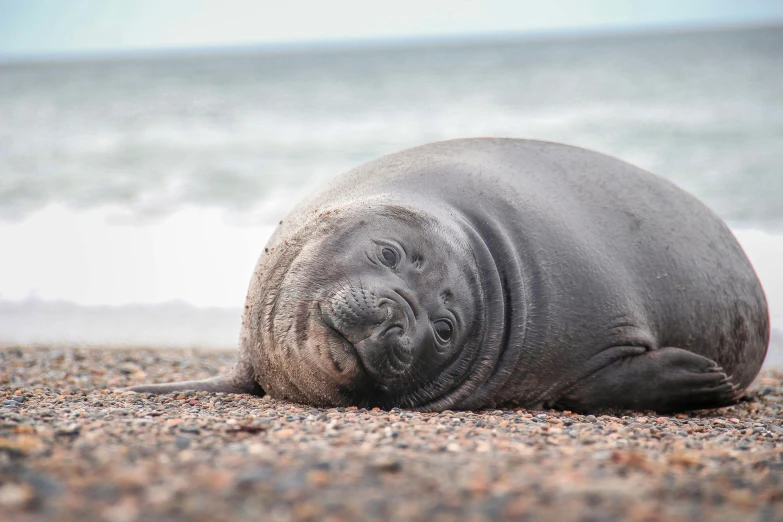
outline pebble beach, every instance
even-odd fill
[[[425,413],[344,408],[321,409],[261,397],[187,392],[159,396],[113,391],[124,385],[206,377],[229,369],[234,363],[234,352],[183,350],[52,348],[19,346],[0,348],[0,520],[20,522],[105,520],[110,522],[212,520],[295,521],[318,520],[481,521],[504,520],[654,521],[662,520],[783,521],[783,370],[764,370],[741,403],[731,407],[662,416],[652,412],[586,416],[561,411],[507,410]]]

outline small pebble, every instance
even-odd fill
[[[29,485],[25,484],[6,483],[0,486],[0,506],[8,510],[17,509],[25,509],[34,499],[34,491]]]
[[[377,471],[386,472],[399,472],[402,468],[402,464],[399,459],[387,455],[383,455],[373,459],[371,463],[371,467]]]
[[[62,425],[55,428],[54,433],[56,435],[65,436],[69,436],[78,435],[81,428],[79,424],[73,423]]]

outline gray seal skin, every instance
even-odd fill
[[[293,210],[269,240],[252,277],[245,306],[238,363],[232,374],[201,381],[133,387],[134,391],[161,393],[188,389],[254,393],[319,406],[403,407],[418,410],[475,409],[505,405],[570,409],[583,412],[616,409],[675,411],[726,405],[735,402],[761,369],[769,339],[769,319],[763,290],[745,254],[725,224],[703,204],[668,181],[616,159],[576,147],[529,140],[480,138],[439,142],[399,152],[368,163],[334,179]]]

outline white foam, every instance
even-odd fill
[[[153,346],[159,348],[166,347],[236,349],[240,329],[242,308],[210,308],[194,307],[181,302],[117,306],[86,306],[70,303],[29,299],[24,301],[0,301],[0,345],[24,344],[110,346]]]
[[[735,229],[734,233],[742,246],[755,269],[764,289],[768,302],[772,326],[783,331],[783,236],[753,229]]]
[[[159,303],[178,300],[200,307],[241,307],[254,265],[274,227],[270,226],[232,226],[226,223],[220,210],[188,209],[153,223],[129,225],[121,222],[116,211],[106,209],[77,212],[54,204],[17,223],[0,222],[0,245],[4,246],[0,262],[0,299],[21,300],[33,297],[44,300],[62,300],[85,305],[121,305],[131,303]]]

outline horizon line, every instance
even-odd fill
[[[335,39],[241,43],[195,46],[139,47],[138,48],[18,53],[3,54],[0,49],[0,66],[11,65],[71,62],[84,62],[123,59],[171,58],[204,55],[239,54],[279,54],[315,52],[326,52],[426,46],[456,46],[467,43],[488,43],[515,40],[557,41],[587,39],[604,39],[675,34],[726,32],[783,28],[783,18],[760,22],[731,23],[713,22],[689,22],[678,24],[620,25],[592,27],[473,33],[429,34],[396,37]]]

